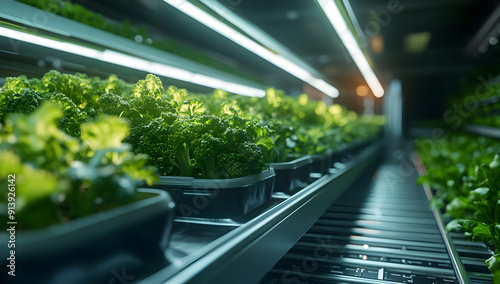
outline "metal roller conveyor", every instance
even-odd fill
[[[402,171],[401,163],[386,161],[375,171],[367,174],[336,200],[306,233],[287,253],[261,281],[261,284],[308,283],[420,283],[424,284],[459,283],[494,283],[484,262],[491,254],[484,244],[467,241],[462,234],[445,232],[436,215],[429,207],[427,196],[421,186],[416,185],[417,171],[413,166]]]

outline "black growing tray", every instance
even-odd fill
[[[347,161],[357,154],[362,150],[368,146],[368,145],[376,143],[376,139],[367,139],[365,140],[360,140],[354,141],[348,144],[343,144],[335,150],[334,151],[332,157],[332,162],[334,163],[338,162],[343,163]]]
[[[310,155],[312,159],[312,169],[311,169],[313,173],[318,173],[322,175],[326,174],[328,173],[328,169],[332,167],[333,165],[333,159],[334,151],[329,149],[323,153],[319,154]]]
[[[130,204],[77,219],[64,224],[56,225],[43,229],[16,232],[15,262],[16,270],[15,277],[10,276],[4,271],[0,277],[0,283],[50,283],[54,284],[75,283],[112,283],[113,279],[122,275],[134,275],[133,271],[140,268],[145,259],[157,259],[159,263],[166,260],[162,253],[168,246],[173,221],[174,205],[168,193],[159,190],[149,189],[138,189],[138,195],[140,199]],[[7,245],[0,250],[2,257],[7,255],[4,251]]]
[[[246,214],[269,201],[270,200],[274,189],[275,172],[272,168],[262,171],[261,173],[244,177],[231,179],[197,179],[190,177],[161,176],[159,182],[153,187],[166,190],[171,194],[176,204],[176,215],[180,217],[195,217],[217,219],[237,218]]]
[[[290,161],[291,162],[271,163],[270,165],[275,171],[276,173],[275,190],[273,191],[278,192],[291,193],[297,190],[301,189],[305,187],[309,184],[309,179],[311,171],[313,161],[309,154],[300,158]]]

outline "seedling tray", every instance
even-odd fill
[[[332,167],[333,165],[333,159],[334,151],[330,149],[321,154],[318,154],[310,155],[312,160],[312,169],[311,169],[313,173],[319,173],[323,175],[328,173],[328,169]]]
[[[292,193],[307,186],[309,183],[309,176],[311,172],[312,166],[313,161],[309,154],[300,158],[290,161],[291,162],[271,163],[270,166],[276,171],[275,192]]]
[[[235,218],[246,214],[269,201],[270,200],[274,189],[275,172],[273,168],[262,171],[261,173],[244,177],[231,179],[197,179],[190,177],[161,176],[159,181],[154,187],[166,190],[171,194],[177,205],[176,215],[182,217],[193,217],[219,219]]]
[[[113,276],[113,271],[119,275],[124,273],[123,268],[128,268],[130,273],[133,268],[141,265],[144,259],[156,258],[165,261],[165,257],[161,255],[168,245],[173,221],[174,204],[168,193],[160,190],[150,189],[138,189],[138,200],[130,204],[101,212],[65,223],[42,229],[16,232],[15,261],[16,277],[1,275],[2,283],[111,283]],[[7,255],[4,250],[8,245],[4,245],[1,250],[3,256]]]

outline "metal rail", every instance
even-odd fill
[[[463,126],[463,129],[468,132],[484,136],[500,139],[500,128],[487,126],[471,124],[467,124]]]
[[[436,208],[431,208],[440,232],[442,236],[449,255],[458,280],[460,284],[469,284],[470,282],[465,268],[451,239],[449,235],[445,229],[443,224],[443,220],[440,212]],[[416,168],[419,175],[423,175],[427,173],[426,169],[420,157],[416,152],[412,156],[412,160]],[[427,197],[429,201],[432,199],[433,195],[431,190],[429,186],[423,185],[424,190]]]
[[[146,60],[152,63],[158,63],[225,81],[260,89],[265,89],[264,85],[249,80],[216,68],[202,64],[190,59],[184,58],[175,54],[142,44],[136,43],[126,38],[77,22],[13,0],[1,0],[0,8],[0,20],[9,21],[37,35],[46,35],[61,41],[71,43],[83,47],[92,47],[92,49],[108,51],[118,56],[111,61],[102,61],[103,64],[113,66],[123,60],[117,52],[123,55],[130,56],[137,59]],[[139,65],[144,63],[136,63],[128,62],[124,67],[135,69],[135,65]],[[170,77],[159,74],[163,77],[175,80]],[[192,84],[200,85],[197,82]],[[157,69],[162,69],[158,65]],[[16,39],[11,42],[17,42]],[[145,70],[138,70],[142,72]]]

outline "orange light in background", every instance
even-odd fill
[[[359,85],[356,89],[356,91],[357,95],[362,97],[367,96],[370,92],[369,88],[367,86],[363,85]]]
[[[384,41],[382,37],[380,36],[374,36],[370,38],[370,46],[374,54],[379,54],[383,52],[384,48]]]

